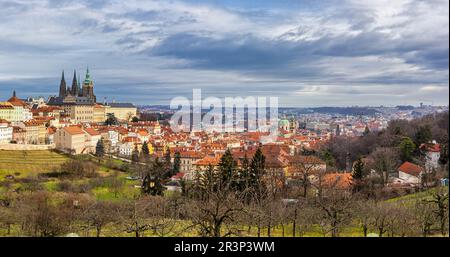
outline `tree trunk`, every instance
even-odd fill
[[[297,213],[297,209],[295,209],[294,212],[294,218],[293,222],[292,235],[294,238],[296,235],[296,223]]]
[[[101,230],[101,226],[96,226],[96,237],[100,237]]]
[[[260,237],[261,235],[261,230],[260,217],[258,217],[258,223],[257,232],[257,236]]]
[[[367,237],[367,232],[368,230],[367,225],[363,225],[363,231],[364,237]]]

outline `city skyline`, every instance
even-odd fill
[[[319,4],[314,1],[195,1],[128,1],[124,4],[117,1],[26,1],[14,0],[0,2],[0,28],[3,35],[0,41],[0,99],[7,99],[15,89],[20,97],[58,95],[57,89],[63,68],[69,75],[75,68],[81,76],[88,65],[91,71],[99,101],[107,98],[143,105],[168,105],[174,96],[190,96],[193,88],[201,88],[205,96],[279,96],[280,107],[412,105],[424,104],[448,105],[449,78],[448,67],[448,1],[381,1],[369,3],[326,1]]]

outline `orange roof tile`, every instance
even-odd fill
[[[398,169],[398,170],[408,174],[411,175],[416,176],[416,177],[420,175],[421,172],[423,172],[423,169],[419,166],[415,164],[408,162],[404,162]]]

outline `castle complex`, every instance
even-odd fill
[[[51,105],[76,104],[87,105],[92,105],[96,103],[96,97],[94,93],[94,85],[93,81],[90,76],[89,69],[87,69],[84,81],[80,86],[80,80],[76,75],[76,70],[74,73],[71,87],[67,86],[65,79],[64,71],[63,70],[59,89],[59,93],[58,97],[51,97],[48,104]]]

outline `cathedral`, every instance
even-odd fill
[[[64,71],[63,70],[59,89],[59,93],[58,97],[52,97],[49,102],[50,105],[56,105],[79,104],[96,104],[96,97],[94,93],[94,85],[93,81],[90,76],[89,69],[87,69],[85,79],[80,86],[81,81],[79,77],[77,80],[76,70],[74,73],[71,87],[67,86],[65,78]]]

